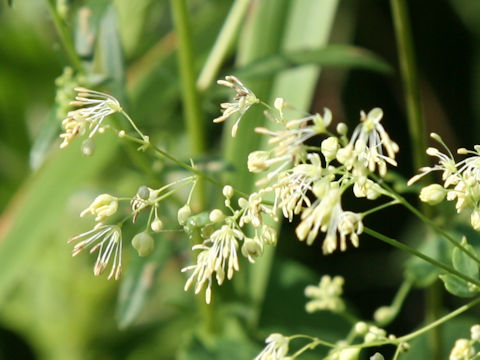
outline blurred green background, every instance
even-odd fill
[[[330,340],[343,336],[348,323],[330,314],[305,315],[303,288],[325,274],[345,276],[347,300],[357,314],[368,319],[377,307],[389,303],[402,279],[405,256],[363,235],[360,248],[324,257],[318,241],[312,249],[293,239],[293,226],[284,224],[264,299],[260,291],[256,325],[247,325],[252,305],[230,284],[218,291],[220,299],[214,317],[218,327],[214,337],[204,338],[195,330],[201,316],[192,292],[183,293],[184,276],[180,273],[190,245],[181,235],[158,239],[155,253],[145,260],[135,257],[126,235],[124,245],[128,270],[120,283],[92,277],[93,259],[84,254],[73,259],[66,239],[92,226],[77,216],[97,193],[133,194],[140,185],[159,186],[169,175],[168,163],[139,155],[109,136],[102,137],[92,158],[82,157],[78,142],[62,153],[58,150],[60,126],[55,81],[70,64],[59,39],[47,1],[16,1],[10,6],[2,0],[0,8],[0,359],[251,359],[263,346],[263,339],[271,332],[305,332]],[[264,0],[252,2],[233,45],[229,48],[217,78],[238,70],[255,59],[294,49],[319,48],[327,43],[361,47],[369,51],[367,66],[362,59],[345,58],[331,50],[332,58],[292,70],[260,68],[254,76],[244,69],[244,83],[265,100],[281,95],[294,105],[314,113],[327,106],[337,119],[354,124],[361,110],[381,106],[385,114],[384,126],[400,145],[399,174],[407,178],[413,174],[405,108],[389,2],[374,0],[324,0],[312,1]],[[140,0],[64,1],[57,2],[67,10],[65,20],[78,52],[89,69],[88,80],[104,84],[119,99],[146,134],[181,159],[189,159],[189,141],[183,125],[182,100],[176,60],[177,39],[172,29],[171,11],[168,1]],[[472,147],[480,137],[480,2],[471,0],[408,0],[427,130],[440,133],[452,147]],[[224,0],[188,0],[197,74],[201,70],[233,2]],[[210,83],[201,94],[201,106],[205,121],[208,157],[223,148],[241,164],[258,139],[252,137],[252,144],[232,145],[210,121],[218,115],[218,104],[230,95]],[[413,238],[416,224],[401,210],[390,210],[369,220],[369,226],[413,244],[422,240]],[[422,290],[413,291],[392,331],[402,333],[411,330],[423,321],[425,300]],[[447,350],[469,321],[467,317],[445,330]],[[246,123],[255,115],[242,120],[241,130],[245,133],[253,128]],[[457,300],[444,297],[445,308],[456,306]],[[165,208],[173,222],[175,210]],[[127,230],[133,236],[135,228]]]

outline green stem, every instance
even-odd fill
[[[394,29],[397,42],[397,47],[402,79],[404,88],[408,118],[408,124],[411,142],[412,142],[414,167],[417,169],[425,165],[425,156],[426,142],[425,125],[422,117],[420,92],[411,32],[410,27],[406,2],[405,0],[390,0]]]
[[[363,218],[364,217],[371,214],[389,207],[401,203],[396,199],[378,206],[370,209],[362,213]]]
[[[56,5],[54,0],[48,0],[47,2],[52,15],[55,26],[61,42],[70,61],[72,66],[79,72],[84,72],[84,67],[81,60],[77,54],[74,47],[72,38],[71,37],[63,20],[56,9]]]
[[[397,339],[398,342],[406,342],[434,328],[459,315],[472,308],[478,304],[480,304],[480,297],[473,300],[469,303],[465,305],[437,320],[418,330],[410,334],[404,336]]]
[[[465,275],[451,267],[436,260],[404,244],[386,236],[375,231],[367,227],[364,227],[364,233],[365,233],[387,243],[401,250],[406,251],[424,260],[429,263],[442,269],[466,281],[474,284],[480,287],[480,281]]]
[[[250,3],[250,0],[235,0],[226,19],[211,51],[197,81],[197,87],[199,91],[203,91],[208,88],[215,79],[218,73],[220,66],[233,42]]]
[[[399,194],[395,192],[392,188],[383,181],[374,176],[377,183],[381,184],[381,186],[389,192],[392,197],[393,197],[422,221],[432,227],[437,233],[441,235],[446,239],[454,246],[458,248],[468,256],[475,261],[480,264],[480,259],[473,253],[467,249],[463,247],[460,243],[428,217],[418,210],[413,206],[403,197]]]
[[[192,37],[188,14],[185,0],[170,0],[172,15],[175,29],[178,40],[178,62],[184,107],[186,124],[192,154],[197,155],[203,153],[205,149],[205,131],[200,109],[199,97],[196,89],[195,82],[196,74],[195,76],[194,58],[192,42]]]

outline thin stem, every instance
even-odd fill
[[[199,91],[203,91],[209,87],[214,80],[218,73],[220,66],[233,42],[250,3],[250,0],[235,0],[215,42],[213,48],[210,52],[206,62],[197,80],[197,87]]]
[[[397,47],[402,79],[404,88],[408,118],[408,124],[411,142],[412,142],[414,167],[419,168],[425,165],[425,156],[426,140],[425,127],[422,115],[418,76],[415,61],[415,57],[406,1],[404,0],[391,0],[391,9],[395,34],[397,42]]]
[[[77,54],[74,47],[72,39],[67,29],[63,20],[59,14],[57,10],[56,5],[54,0],[48,0],[47,2],[52,15],[55,26],[61,42],[67,55],[70,60],[72,66],[79,72],[84,72],[84,67],[81,60]]]
[[[441,235],[446,239],[453,245],[458,248],[468,256],[475,261],[480,264],[480,259],[473,253],[467,249],[463,247],[460,243],[444,230],[433,221],[422,213],[409,203],[406,199],[396,192],[388,185],[384,181],[380,181],[379,179],[374,176],[374,179],[385,189],[389,192],[391,196],[398,200],[399,202],[416,216],[423,222],[427,224],[433,228],[437,233]]]
[[[135,123],[129,115],[122,109],[121,114],[125,117],[126,117],[129,122],[134,129],[140,136],[145,142],[149,142],[149,137],[144,135],[136,125]]]
[[[453,268],[434,259],[404,244],[386,236],[375,231],[367,227],[364,227],[364,233],[368,234],[395,247],[408,252],[424,260],[429,263],[438,267],[466,281],[474,284],[480,287],[480,281],[472,278],[461,273]]]
[[[201,115],[199,99],[195,84],[195,71],[191,29],[185,0],[170,0],[172,14],[174,25],[178,40],[178,62],[181,84],[187,130],[192,153],[195,155],[203,153],[205,148],[205,131]]]
[[[378,206],[370,209],[362,213],[363,218],[364,217],[371,214],[384,209],[386,208],[400,203],[397,199],[395,199],[391,201]]]
[[[456,310],[435,321],[420,329],[412,333],[399,338],[397,340],[399,343],[408,341],[434,328],[459,315],[472,308],[478,304],[480,304],[480,296],[467,304],[462,306]]]

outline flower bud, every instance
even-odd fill
[[[131,242],[133,247],[137,250],[139,256],[143,257],[148,255],[153,251],[154,247],[154,240],[152,236],[148,233],[146,232],[142,232],[137,234],[133,237],[133,238]]]
[[[471,224],[474,230],[479,231],[480,231],[480,211],[477,207],[476,209],[474,209],[471,215]]]
[[[94,140],[90,138],[88,138],[82,142],[81,149],[82,153],[86,156],[92,156],[94,153],[96,148]]]
[[[277,241],[277,231],[272,227],[268,225],[263,225],[261,235],[261,240],[267,245],[276,245]]]
[[[359,335],[365,335],[368,331],[368,324],[362,321],[358,322],[357,322],[354,327],[355,333]]]
[[[345,123],[341,122],[337,124],[336,130],[338,134],[342,136],[346,135],[348,131],[348,127]]]
[[[384,356],[381,353],[377,352],[372,356],[371,355],[370,360],[385,360]]]
[[[191,215],[191,209],[189,205],[187,204],[178,210],[177,216],[178,222],[181,225],[185,225],[188,219]]]
[[[480,325],[478,324],[474,325],[473,325],[470,330],[471,332],[471,339],[475,341],[480,342]]]
[[[327,161],[328,162],[329,162],[335,159],[337,151],[338,151],[339,147],[338,138],[336,137],[329,137],[321,142],[321,151]]]
[[[218,209],[215,209],[211,211],[209,215],[209,220],[214,223],[219,223],[223,221],[225,217],[225,216],[222,211]]]
[[[227,185],[223,187],[223,191],[222,192],[225,198],[226,198],[230,199],[234,194],[234,190],[232,186],[228,185]]]
[[[434,205],[438,204],[443,201],[446,195],[447,191],[447,190],[440,185],[438,184],[432,184],[422,188],[422,189],[419,196],[420,200],[429,204],[430,205]]]
[[[243,256],[247,257],[250,262],[254,264],[254,258],[262,255],[263,253],[263,245],[258,239],[254,238],[255,239],[249,238],[245,238],[241,250]]]
[[[80,217],[84,217],[89,213],[96,215],[95,221],[101,221],[108,217],[112,215],[117,211],[118,207],[118,199],[108,194],[102,194],[97,196],[90,206],[81,212]]]
[[[267,169],[268,168],[267,161],[268,159],[269,161],[269,156],[268,152],[264,151],[255,151],[251,153],[250,153],[248,157],[248,161],[247,166],[248,166],[248,170],[253,173],[258,173],[263,171]]]
[[[161,232],[162,229],[163,231],[164,226],[163,222],[158,218],[156,218],[153,222],[152,220],[151,227],[152,231],[156,232],[157,233]]]
[[[393,308],[389,306],[382,306],[376,310],[373,316],[374,320],[378,323],[382,325],[390,323],[395,315],[395,312]]]
[[[150,189],[146,186],[140,186],[138,190],[137,189],[137,194],[140,199],[144,200],[148,200],[150,196]]]
[[[351,348],[346,348],[339,351],[338,354],[338,360],[358,360],[361,349],[360,347],[349,347]]]

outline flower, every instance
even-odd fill
[[[447,193],[447,190],[442,186],[438,184],[432,184],[422,188],[422,189],[419,196],[420,200],[429,204],[430,205],[434,205],[438,204],[443,201]]]
[[[71,142],[78,134],[83,135],[87,128],[91,130],[88,137],[91,138],[101,129],[101,125],[105,117],[111,114],[122,111],[120,104],[113,96],[100,92],[80,87],[75,88],[78,94],[70,104],[73,106],[80,106],[81,108],[67,113],[67,118],[62,121],[62,127],[66,132],[60,135],[63,140],[59,148],[66,148]]]
[[[345,308],[345,304],[341,297],[343,290],[344,279],[340,276],[336,276],[332,279],[329,275],[323,275],[318,286],[309,285],[305,289],[305,296],[312,299],[306,305],[306,311],[310,313],[321,310],[328,310],[334,312],[342,312]]]
[[[475,354],[475,350],[471,343],[468,339],[462,338],[458,339],[457,339],[451,351],[449,356],[449,360],[471,360]]]
[[[103,221],[107,217],[113,215],[117,211],[118,207],[118,199],[115,197],[108,194],[102,194],[97,196],[90,206],[81,212],[80,217],[84,217],[90,213],[91,214],[96,215],[95,221],[99,222]]]
[[[218,80],[217,84],[228,87],[236,91],[236,94],[234,98],[234,102],[228,103],[222,103],[221,106],[222,116],[218,117],[213,120],[214,123],[219,123],[224,121],[234,114],[239,112],[239,117],[232,128],[232,137],[235,137],[238,129],[239,122],[245,113],[252,105],[260,102],[260,101],[251,90],[246,87],[239,79],[232,75],[225,76],[225,80]]]
[[[286,360],[287,358],[286,356],[288,352],[289,348],[289,338],[282,335],[278,333],[273,333],[265,341],[267,345],[255,358],[254,360]]]
[[[122,269],[121,260],[122,262],[122,237],[121,228],[117,225],[98,225],[94,229],[78,235],[71,238],[68,242],[81,241],[75,245],[71,256],[75,256],[85,249],[91,247],[90,253],[93,253],[98,250],[98,255],[94,267],[94,275],[97,276],[103,273],[107,266],[113,253],[113,263],[107,279],[114,277],[116,281],[120,278]]]
[[[239,206],[242,208],[243,212],[242,216],[240,218],[239,224],[242,228],[246,224],[251,223],[255,227],[259,227],[262,223],[262,213],[267,214],[275,218],[275,214],[273,210],[268,206],[262,203],[262,194],[271,191],[271,188],[267,188],[259,192],[255,192],[250,195],[248,200],[244,198],[240,198],[238,201]]]
[[[355,128],[348,145],[344,148],[338,150],[337,155],[337,160],[346,165],[348,169],[358,166],[368,168],[372,173],[378,165],[380,176],[386,175],[386,162],[396,167],[395,155],[399,150],[398,144],[392,141],[380,122],[383,116],[383,111],[379,108],[374,108],[367,114],[361,110],[360,124]],[[383,149],[388,153],[384,154]]]
[[[221,285],[225,278],[225,271],[229,280],[233,277],[234,271],[239,271],[239,265],[237,253],[238,245],[238,241],[245,237],[242,232],[227,225],[223,225],[221,228],[212,233],[211,237],[199,245],[192,246],[192,250],[201,250],[197,257],[197,264],[183,268],[182,272],[193,270],[185,285],[186,292],[195,280],[196,281],[195,292],[196,294],[200,292],[206,283],[207,284],[205,296],[207,305],[211,302],[211,293],[212,277],[215,272],[218,285]]]
[[[437,149],[433,147],[429,147],[426,151],[427,155],[438,158],[438,163],[432,167],[423,167],[419,169],[421,173],[414,176],[408,181],[407,185],[411,185],[427,174],[434,171],[442,171],[442,179],[444,182],[444,187],[446,188],[453,184],[453,185],[457,184],[459,179],[457,175],[458,171],[453,155],[449,149],[445,144],[439,135],[435,133],[431,133],[430,136],[431,137],[442,145],[446,150],[447,154],[442,153]]]
[[[278,165],[273,171],[269,173],[265,179],[260,180],[257,184],[261,184],[272,180],[282,171],[288,169],[289,164],[295,166],[307,157],[307,148],[304,143],[309,139],[326,131],[326,127],[330,124],[332,116],[330,110],[326,109],[323,117],[318,114],[312,115],[299,119],[291,120],[285,123],[281,123],[282,128],[278,130],[272,130],[262,127],[255,128],[255,132],[263,135],[267,135],[271,137],[268,142],[273,148],[269,151],[257,151],[249,155],[249,170],[252,172],[260,172],[268,169],[276,165]]]

